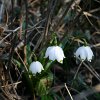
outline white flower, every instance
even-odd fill
[[[63,63],[63,59],[65,58],[64,53],[61,47],[57,46],[50,46],[52,47],[48,47],[45,54],[45,58],[49,57],[49,60],[53,60],[52,61],[56,60],[61,63]]]
[[[42,69],[43,71],[44,69],[42,65],[39,61],[33,61],[30,66],[29,69],[33,74],[40,73],[41,73]]]
[[[83,61],[87,59],[87,60],[91,62],[92,58],[94,55],[90,47],[88,46],[82,46],[78,48],[75,54],[76,57],[80,57],[82,59],[80,60],[84,60]]]

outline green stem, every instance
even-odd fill
[[[31,54],[34,56],[34,60],[37,61],[37,58],[34,52]]]
[[[86,45],[87,47],[87,43],[86,39],[83,39],[85,47]]]
[[[54,45],[58,46],[57,45],[57,37],[55,35],[54,41]]]

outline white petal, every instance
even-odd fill
[[[87,59],[86,58],[86,51],[84,49],[81,51],[80,58],[83,60]]]
[[[82,47],[80,47],[76,50],[75,55],[77,57],[79,57],[80,53],[80,52],[82,49]]]
[[[55,47],[51,47],[53,48],[49,51],[49,59],[54,61],[56,59],[55,54]]]
[[[42,69],[40,70],[44,70],[44,69],[41,63],[37,61],[38,62],[38,66]]]
[[[82,47],[80,47],[76,50],[75,55],[77,57],[79,57],[80,53],[80,52],[82,49]]]
[[[52,47],[48,47],[45,54],[45,58],[47,58],[49,55],[50,50],[51,52]]]
[[[59,52],[62,57],[65,58],[65,56],[62,48],[58,46],[56,46],[56,48]]]
[[[88,46],[85,47],[87,55],[87,60],[91,62],[93,56],[94,56],[92,51],[90,47]]]
[[[40,62],[36,61],[36,69],[39,74],[42,70],[44,70],[42,64]]]
[[[60,51],[56,51],[55,54],[55,56],[58,62],[61,62],[63,60],[63,56],[58,52]]]
[[[56,58],[58,62],[62,63],[63,62],[64,54],[63,55],[61,50],[58,49],[60,48],[56,48],[55,51],[55,58]]]
[[[36,66],[35,62],[32,62],[29,69],[32,73],[36,74],[36,67],[34,66]]]
[[[81,59],[84,60],[86,59],[86,52],[84,46],[80,47],[79,47],[76,52],[75,55],[77,57],[79,57],[79,55]]]

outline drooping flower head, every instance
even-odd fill
[[[90,47],[88,46],[82,46],[80,47],[76,50],[75,55],[76,57],[80,57],[82,59],[80,60],[84,60],[83,61],[87,59],[87,60],[91,62],[92,58],[94,55]]]
[[[65,58],[64,53],[61,47],[57,46],[52,46],[48,47],[45,54],[45,58],[49,57],[49,60],[53,60],[52,61],[56,60],[60,63],[63,63],[63,59]]]
[[[39,61],[33,61],[30,65],[29,69],[32,73],[33,74],[35,75],[37,73],[41,73],[42,69],[43,71],[44,69],[42,65]]]

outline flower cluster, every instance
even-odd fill
[[[51,46],[49,47],[48,47],[45,54],[45,58],[49,58],[49,60],[55,61],[56,59],[59,63],[63,63],[63,60],[65,57],[64,53],[62,48],[58,46]],[[90,47],[88,46],[82,46],[80,47],[76,50],[75,55],[77,57],[81,57],[79,58],[83,61],[87,59],[87,60],[91,62],[92,58],[94,55]],[[30,66],[29,70],[35,75],[37,74],[35,73],[41,73],[42,70],[44,70],[43,65],[38,61],[33,61]]]
[[[49,57],[49,60],[53,60],[52,61],[56,60],[60,63],[63,63],[63,59],[65,58],[64,53],[61,47],[57,46],[50,46],[52,47],[48,47],[45,54],[45,58]],[[35,75],[37,74],[35,73],[41,73],[42,70],[44,70],[43,65],[38,61],[33,61],[30,66],[29,70]]]

